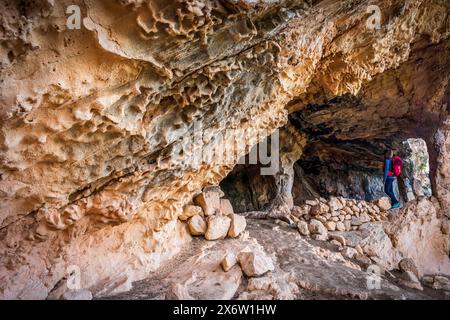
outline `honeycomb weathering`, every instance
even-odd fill
[[[327,163],[336,159],[355,159],[361,170],[377,168],[381,148],[411,137],[423,138],[429,148],[433,198],[409,207],[420,218],[392,222],[393,237],[405,255],[409,253],[423,273],[450,274],[448,258],[448,235],[440,234],[450,215],[450,185],[449,90],[448,86],[450,33],[449,4],[446,0],[365,1],[235,0],[166,0],[39,1],[1,1],[0,126],[0,297],[4,299],[46,299],[65,278],[68,266],[78,266],[82,271],[81,286],[99,297],[130,289],[132,282],[147,277],[192,240],[185,223],[178,219],[187,204],[206,187],[218,185],[233,169],[240,158],[261,140],[261,135],[242,140],[242,130],[258,130],[270,133],[280,127],[280,169],[273,180],[277,211],[283,204],[289,211],[296,200],[291,197],[296,161],[302,157]],[[230,162],[205,161],[198,166],[193,165],[197,152],[208,153],[221,143],[215,136],[232,132],[235,142],[228,147],[236,149]],[[368,5],[378,5],[382,14],[380,29],[367,28]],[[81,13],[81,28],[72,30],[67,27],[67,7],[77,5]],[[432,250],[414,243],[422,238],[421,227],[430,237]],[[183,149],[183,141],[192,140],[203,132],[208,132],[201,143]],[[414,228],[414,236],[408,239],[407,228]],[[430,216],[420,219],[430,205]],[[225,246],[241,246],[233,242]]]

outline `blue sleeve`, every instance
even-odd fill
[[[384,180],[385,182],[388,176],[388,173],[390,165],[390,160],[388,159],[385,160],[384,173]]]

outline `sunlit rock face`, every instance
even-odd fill
[[[443,120],[447,115],[448,88],[444,78],[448,75],[448,2],[411,0],[400,3],[388,1],[270,1],[57,1],[1,2],[0,137],[0,297],[5,298],[45,298],[63,281],[68,269],[76,265],[81,271],[81,287],[90,289],[97,296],[129,288],[132,281],[146,276],[190,239],[185,225],[176,220],[185,205],[205,186],[218,184],[233,168],[238,159],[263,138],[263,133],[242,140],[242,130],[255,129],[268,134],[287,123],[288,115],[312,104],[323,105],[323,100],[347,94],[364,98],[353,110],[339,105],[328,116],[330,121],[344,124],[336,135],[337,139],[348,139],[348,133],[361,139],[374,139],[380,135],[393,134],[399,125],[407,133],[415,132],[429,143],[436,141],[436,149],[430,152],[434,188],[443,207],[450,202],[448,188],[448,123]],[[225,143],[217,138],[228,129],[228,138],[238,142],[225,144],[234,152],[229,161],[218,161],[216,149]],[[78,4],[81,15],[81,28],[72,30],[67,27],[67,7]],[[368,28],[368,5],[378,5],[382,14],[380,29]],[[208,155],[201,162],[195,161],[200,153]],[[311,123],[315,127],[322,121],[318,116]],[[310,130],[301,134],[316,134]]]

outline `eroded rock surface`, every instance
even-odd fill
[[[433,148],[430,156],[433,191],[447,216],[449,207],[448,142],[448,102],[448,0],[411,0],[399,3],[390,1],[227,1],[100,1],[88,0],[1,2],[0,131],[0,298],[44,299],[61,286],[72,270],[80,276],[79,290],[87,289],[96,297],[130,289],[133,281],[144,278],[181,250],[191,239],[186,224],[176,219],[194,214],[182,211],[205,187],[217,185],[233,168],[240,158],[275,129],[286,125],[290,113],[292,122],[304,130],[294,133],[301,138],[280,154],[281,168],[274,177],[276,205],[268,199],[273,212],[290,210],[294,202],[290,193],[294,179],[296,157],[315,149],[321,159],[346,158],[345,148],[334,148],[329,144],[352,138],[357,147],[362,139],[376,140],[381,135],[394,135],[398,130],[422,136]],[[215,283],[206,283],[203,277],[218,268],[215,257],[202,273],[179,277],[187,279],[171,290],[171,297],[201,298],[211,294],[213,298],[230,298],[236,293],[241,271],[231,269],[223,279],[223,289],[214,291]],[[346,296],[366,297],[366,292],[354,290],[361,284],[363,271],[349,274],[344,267],[332,264],[338,275],[336,285],[328,288],[311,280],[297,280],[299,287]],[[66,9],[70,5],[79,5],[83,20],[80,30],[68,30]],[[368,29],[368,5],[379,5],[383,15],[380,29]],[[299,271],[300,278],[319,276],[332,283],[330,270],[310,266]],[[364,144],[358,150],[361,167],[379,168],[365,154],[374,155]],[[232,156],[226,161],[221,160],[219,146],[233,145]],[[242,129],[263,132],[243,139]],[[400,230],[406,225],[398,223],[398,242],[407,243]],[[431,230],[440,228],[438,211]],[[311,141],[307,150],[301,148],[314,135],[321,139]],[[228,128],[230,144],[220,139]],[[303,248],[315,257],[315,250],[306,244]],[[442,263],[434,265],[417,265],[427,271]],[[396,298],[396,290],[388,286],[386,290]],[[276,279],[281,287],[284,280]]]

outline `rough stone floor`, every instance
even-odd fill
[[[183,299],[183,294],[195,299],[450,299],[443,291],[436,291],[424,286],[424,291],[420,291],[403,286],[399,283],[395,273],[389,272],[382,273],[379,289],[368,289],[367,282],[377,278],[370,278],[370,274],[355,261],[348,260],[329,242],[315,241],[300,235],[297,230],[273,221],[248,219],[247,233],[239,238],[214,241],[208,241],[203,238],[196,238],[177,255],[163,265],[147,279],[135,282],[130,291],[104,297],[100,299],[165,299],[169,292],[175,292],[175,296]],[[236,254],[244,248],[255,250],[264,250],[275,262],[275,270],[258,278],[247,278],[237,265],[227,272],[222,271],[220,264],[226,253],[232,252]]]

